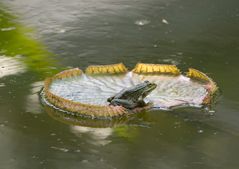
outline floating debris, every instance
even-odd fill
[[[162,23],[166,24],[170,24],[169,23],[166,19],[162,19]]]
[[[198,133],[203,133],[205,131],[201,130],[198,130]]]
[[[139,20],[135,21],[135,24],[141,26],[143,26],[149,24],[151,22],[149,20],[143,19],[144,20]]]
[[[54,133],[49,134],[52,136],[56,136],[56,134]]]

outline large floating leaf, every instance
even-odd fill
[[[210,97],[216,89],[216,85],[209,77],[195,69],[190,69],[188,77],[181,74],[179,70],[173,65],[139,64],[133,70],[128,72],[124,65],[120,64],[101,66],[91,66],[86,69],[87,74],[85,74],[79,69],[73,69],[64,71],[45,81],[45,96],[49,103],[64,110],[85,115],[98,116],[116,116],[129,113],[126,109],[120,106],[109,106],[107,99],[124,89],[140,83],[146,80],[157,84],[157,88],[149,95],[144,99],[148,102],[152,102],[152,106],[146,108],[169,109],[180,106],[190,106],[199,107],[210,102]],[[194,77],[196,73],[204,76],[201,80],[199,76]]]

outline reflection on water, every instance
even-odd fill
[[[20,62],[20,61],[15,58],[11,58],[6,56],[0,56],[0,61],[1,65],[0,70],[0,78],[4,77],[5,76],[13,75],[22,73],[26,71],[26,69],[25,65]]]
[[[239,20],[238,0],[207,0],[199,1],[177,0],[120,0],[116,1],[106,0],[70,1],[58,0],[47,1],[39,0],[28,0],[16,1],[1,0],[6,6],[0,5],[0,55],[4,57],[4,61],[0,58],[0,127],[1,150],[0,157],[1,167],[6,169],[15,168],[44,168],[48,169],[73,168],[121,169],[128,168],[171,168],[198,168],[237,169],[239,165],[238,160],[239,125],[238,120],[239,105],[238,88],[238,68],[239,34],[238,30]],[[90,64],[105,64],[123,62],[130,67],[139,61],[154,63],[171,63],[176,64],[183,68],[194,67],[206,72],[216,81],[223,92],[213,116],[204,115],[200,110],[188,109],[166,112],[157,111],[138,114],[136,116],[116,121],[90,121],[81,118],[77,119],[52,113],[40,106],[35,92],[41,88],[41,81],[50,74],[60,71],[56,66],[56,62],[64,66],[84,68]],[[54,52],[56,60],[50,59]],[[2,64],[7,62],[7,67],[2,68]],[[17,14],[18,18],[12,16]]]
[[[27,68],[36,73],[40,75],[45,74],[52,74],[55,70],[55,64],[53,60],[50,56],[54,56],[46,50],[44,46],[38,40],[33,37],[32,33],[33,31],[23,26],[17,22],[15,22],[16,17],[10,14],[10,12],[6,10],[6,7],[0,4],[0,12],[1,16],[0,21],[0,42],[1,50],[0,48],[1,62],[1,68],[3,72],[9,72],[11,71],[20,72],[22,71],[17,69]],[[24,66],[13,67],[17,64],[10,63],[14,65],[5,66],[7,70],[3,70],[4,66],[4,61],[2,57],[13,57],[7,61],[15,60],[19,62],[24,62],[19,64],[24,64]]]
[[[31,83],[30,90],[29,94],[26,99],[26,103],[25,108],[26,106],[26,112],[28,112],[36,114],[41,113],[41,107],[39,99],[39,93],[41,90],[43,86],[44,81],[37,81],[39,82],[34,82],[32,85]]]
[[[83,136],[80,134],[84,134],[86,133],[90,135],[91,136],[90,143],[96,145],[103,145],[103,146],[108,144],[112,141],[107,139],[111,134],[112,134],[113,130],[112,128],[95,128],[87,127],[77,126],[73,126],[72,125],[71,130],[76,136],[81,137]]]

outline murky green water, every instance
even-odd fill
[[[47,1],[39,0],[32,0],[12,1],[2,0],[0,7],[0,139],[0,168],[7,169],[18,169],[37,168],[41,169],[82,168],[123,169],[128,168],[150,168],[179,169],[184,168],[197,169],[237,169],[239,165],[238,159],[239,151],[239,98],[238,94],[239,52],[239,0],[150,0],[146,1],[140,0],[74,0],[70,1],[58,0]],[[214,115],[205,115],[204,110],[192,109],[183,109],[169,112],[157,111],[142,113],[127,119],[123,119],[116,121],[95,121],[65,117],[63,121],[61,116],[52,110],[42,107],[39,102],[37,93],[40,89],[44,78],[67,67],[79,67],[84,68],[91,64],[105,64],[123,62],[129,67],[133,67],[138,61],[150,63],[174,63],[184,70],[191,66],[209,74],[218,84],[222,92],[215,109]]]

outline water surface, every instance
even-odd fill
[[[239,99],[238,94],[239,38],[239,1],[235,0],[150,0],[146,1],[140,0],[74,0],[70,1],[58,0],[45,1],[41,0],[32,0],[12,1],[2,0],[0,6],[0,121],[0,160],[1,168],[8,169],[44,168],[49,169],[72,168],[100,168],[104,169],[149,168],[179,169],[184,168],[237,169],[239,165],[238,159],[239,151]],[[82,120],[75,120],[68,117],[62,118],[51,110],[44,108],[39,102],[37,93],[40,89],[44,78],[69,67],[77,67],[84,68],[91,64],[108,64],[122,62],[131,68],[138,62],[176,64],[183,72],[189,67],[193,67],[205,72],[217,82],[222,92],[214,111],[206,115],[204,110],[192,109],[182,109],[168,112],[162,111],[145,112],[129,118],[109,122]]]

